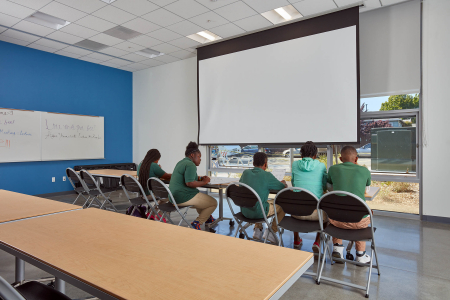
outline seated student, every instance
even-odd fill
[[[342,163],[330,167],[328,174],[328,183],[332,184],[335,191],[344,191],[352,193],[359,197],[365,201],[365,188],[371,184],[371,173],[367,168],[357,165],[358,158],[356,149],[351,146],[345,146],[341,151],[341,155],[340,159]],[[370,223],[370,216],[366,215],[361,221],[354,223],[339,222],[331,219],[328,220],[334,226],[345,229],[360,229],[368,227]],[[356,241],[355,245],[356,251],[356,261],[359,262],[366,263],[370,262],[370,257],[366,254],[365,249],[366,243],[362,241]],[[342,258],[344,249],[341,239],[333,238],[333,257]]]
[[[280,190],[287,187],[285,181],[278,181],[272,173],[266,172],[268,159],[266,154],[261,152],[256,152],[253,158],[253,162],[254,168],[244,171],[239,181],[252,187],[258,194],[262,202],[266,216],[268,217],[274,215],[274,211],[273,200],[268,200],[269,193],[271,189]],[[259,202],[253,208],[241,208],[241,211],[244,216],[251,219],[263,218]],[[263,228],[261,223],[256,223],[254,229],[253,238],[259,240],[262,236],[262,232]],[[281,207],[276,205],[278,222],[281,221],[285,214]],[[276,239],[272,234],[268,235],[270,230],[266,230],[264,234],[263,239],[267,237],[270,242],[276,243]],[[272,228],[275,233],[277,232],[277,225],[274,219],[272,224]]]
[[[201,153],[196,142],[190,142],[186,148],[185,155],[186,157],[177,163],[173,172],[170,182],[169,188],[177,205],[181,207],[188,206],[192,206],[197,209],[199,215],[194,222],[191,223],[192,227],[198,230],[202,230],[200,226],[204,223],[211,223],[215,221],[211,214],[217,207],[217,201],[212,197],[200,192],[197,188],[205,185],[210,182],[210,177],[204,176],[200,179],[197,174],[197,166],[200,165],[201,159]]]
[[[160,152],[156,149],[150,149],[147,153],[143,161],[137,166],[137,171],[139,182],[143,188],[147,197],[150,193],[147,187],[147,182],[149,178],[154,177],[165,179],[169,180],[171,178],[171,174],[165,172],[158,163],[161,157]],[[150,218],[150,219],[154,220],[155,218],[154,212]],[[162,203],[161,199],[158,204]]]
[[[318,150],[314,143],[312,141],[308,141],[302,146],[300,151],[302,160],[294,161],[292,165],[292,186],[306,189],[315,195],[319,199],[321,198],[326,187],[327,179],[327,173],[326,166],[316,159]],[[310,216],[292,216],[301,220],[316,221],[320,220],[316,209]],[[320,248],[319,244],[320,240],[320,233],[317,233],[315,241],[312,247],[313,252],[318,253]],[[302,240],[299,236],[298,232],[294,232],[294,248],[298,247],[302,244]],[[326,217],[325,213],[323,217]]]

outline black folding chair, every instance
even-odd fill
[[[277,235],[272,229],[271,224],[274,220],[274,216],[267,217],[261,200],[259,196],[254,189],[246,184],[238,182],[240,183],[231,183],[226,189],[225,193],[231,212],[237,223],[238,227],[235,233],[235,238],[238,232],[240,232],[239,238],[246,238],[249,240],[254,240],[248,236],[245,230],[249,225],[259,223],[265,223],[267,226],[267,230],[273,234],[277,240],[277,242],[279,241]],[[231,199],[235,205],[241,208],[253,208],[258,202],[262,212],[263,218],[255,219],[251,219],[244,216],[241,211],[235,214],[230,200]],[[267,235],[263,242],[266,243],[269,235]],[[269,219],[273,221],[269,223]]]
[[[58,291],[44,284],[34,281],[27,282],[15,288],[7,282],[0,276],[0,299],[9,300],[70,300],[70,298]]]
[[[358,223],[365,215],[369,215],[371,226],[363,229],[355,229],[349,230],[336,227],[331,224],[325,227],[322,226],[322,217],[319,213],[319,220],[321,227],[321,231],[325,236],[325,244],[324,255],[321,262],[319,274],[316,283],[320,284],[321,279],[332,282],[364,290],[366,291],[365,297],[369,299],[369,291],[372,268],[376,268],[379,276],[380,276],[379,264],[376,250],[374,234],[376,230],[373,223],[373,216],[370,207],[361,199],[357,196],[351,193],[343,191],[333,191],[322,196],[317,207],[327,213],[329,219],[341,222]],[[353,242],[358,241],[367,241],[371,243],[371,256],[370,263],[361,263],[348,259],[332,258],[333,260],[363,266],[369,267],[369,272],[366,287],[347,282],[327,277],[321,277],[322,272],[325,262],[324,258],[329,250],[328,241],[333,237]],[[375,253],[376,265],[373,264],[373,259]]]
[[[80,184],[81,186],[81,179],[79,175],[71,168],[67,168],[66,170],[66,174],[68,179],[72,186],[73,186],[74,190],[78,195],[74,202],[71,204],[75,204],[81,195],[85,200],[85,204],[83,204],[83,206],[87,203],[88,199],[83,195],[85,194],[89,197],[85,190],[83,186],[77,187],[76,184]]]
[[[186,208],[185,209],[183,214],[174,200],[174,198],[172,194],[166,185],[160,179],[155,177],[148,178],[147,185],[148,189],[150,192],[155,203],[159,200],[164,203],[158,204],[159,210],[163,212],[160,222],[165,217],[172,224],[174,224],[173,220],[170,217],[170,213],[176,210],[181,217],[180,221],[178,225],[179,227],[183,221],[186,223],[189,228],[192,228],[191,224],[187,221],[185,217],[188,211],[192,206],[187,206],[182,208]]]
[[[94,201],[96,201],[100,209],[112,210],[113,211],[118,212],[118,211],[109,198],[110,194],[116,190],[105,189],[101,189],[100,186],[93,176],[83,168],[80,172],[80,176],[84,184],[83,185],[90,198],[93,198],[87,206],[87,207],[91,207]],[[103,202],[98,197],[103,196]],[[106,207],[108,204],[111,208]],[[108,192],[108,196],[104,194]]]
[[[127,174],[121,175],[120,182],[123,190],[126,196],[130,202],[133,206],[133,210],[131,211],[130,215],[132,215],[139,205],[147,205],[149,210],[156,215],[159,209],[156,201],[151,201],[155,203],[152,205],[144,191],[141,185],[137,179]],[[131,197],[130,194],[133,193],[138,193],[138,197]],[[151,216],[150,212],[147,218],[148,220]]]

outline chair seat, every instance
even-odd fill
[[[324,230],[324,232],[332,236],[332,237],[344,240],[351,241],[360,241],[371,240],[372,238],[372,231],[370,227],[362,229],[345,229],[339,228],[331,224],[329,224]],[[374,228],[374,233],[376,230],[376,228]]]
[[[294,218],[290,216],[285,216],[278,225],[283,228],[290,231],[306,233],[313,232],[317,232],[321,230],[319,221],[311,221],[301,220]],[[327,223],[324,223],[324,229],[327,225]]]
[[[78,187],[74,189],[76,190],[75,191],[78,193],[85,193],[85,189],[82,187]]]
[[[251,219],[246,217],[241,213],[243,212],[239,212],[239,213],[234,214],[234,218],[235,217],[241,221],[243,221],[251,224],[258,223],[264,223],[265,221],[265,219],[264,218],[256,219]]]
[[[21,294],[28,300],[70,300],[70,298],[58,291],[48,286],[35,281],[30,281],[15,288]]]
[[[90,190],[89,193],[89,195],[93,196],[97,196],[101,194],[99,190]],[[107,194],[116,191],[113,189],[103,188],[102,191],[105,194]],[[108,195],[104,195],[106,196]]]
[[[128,200],[134,205],[144,205],[148,203],[141,197],[135,197],[137,198],[132,198]]]
[[[169,202],[165,202],[158,205],[158,207],[159,207],[161,211],[166,212],[171,212],[176,211],[176,207],[171,203]],[[164,200],[166,199],[161,199]]]

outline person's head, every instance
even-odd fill
[[[357,164],[358,156],[357,158],[357,153],[356,149],[352,146],[344,146],[341,151],[341,155],[340,159],[343,163],[346,162],[350,162],[356,164]]]
[[[198,147],[198,144],[194,142],[190,142],[186,147],[185,156],[189,158],[193,161],[196,166],[199,166],[201,161],[201,153]]]
[[[300,153],[301,153],[301,157],[304,158],[308,157],[311,158],[316,159],[316,158],[318,151],[318,150],[315,144],[311,141],[307,141],[301,148]]]
[[[256,167],[266,170],[267,166],[268,158],[266,153],[260,152],[256,152],[253,158],[253,163],[254,167]]]
[[[139,174],[138,174],[140,185],[141,183],[142,187],[146,187],[147,185],[147,181],[149,177],[149,173],[150,169],[152,163],[158,163],[158,162],[161,157],[161,156],[160,152],[156,149],[150,149],[147,153],[143,161],[139,170]]]

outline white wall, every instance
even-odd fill
[[[422,187],[423,193],[423,215],[450,217],[450,207],[448,181],[450,163],[447,157],[450,144],[450,136],[447,123],[450,109],[450,92],[449,88],[450,76],[450,37],[449,33],[450,23],[450,0],[423,0],[423,99],[422,103],[423,107],[423,183]]]
[[[197,98],[197,57],[188,59],[152,68],[133,73],[133,162],[138,163],[142,160],[149,149],[156,148],[161,152],[162,156],[160,163],[163,169],[171,174],[177,162],[185,157],[184,152],[188,143],[192,141],[197,141],[198,129]],[[198,175],[206,175],[206,149],[202,147],[202,163],[198,168]]]

